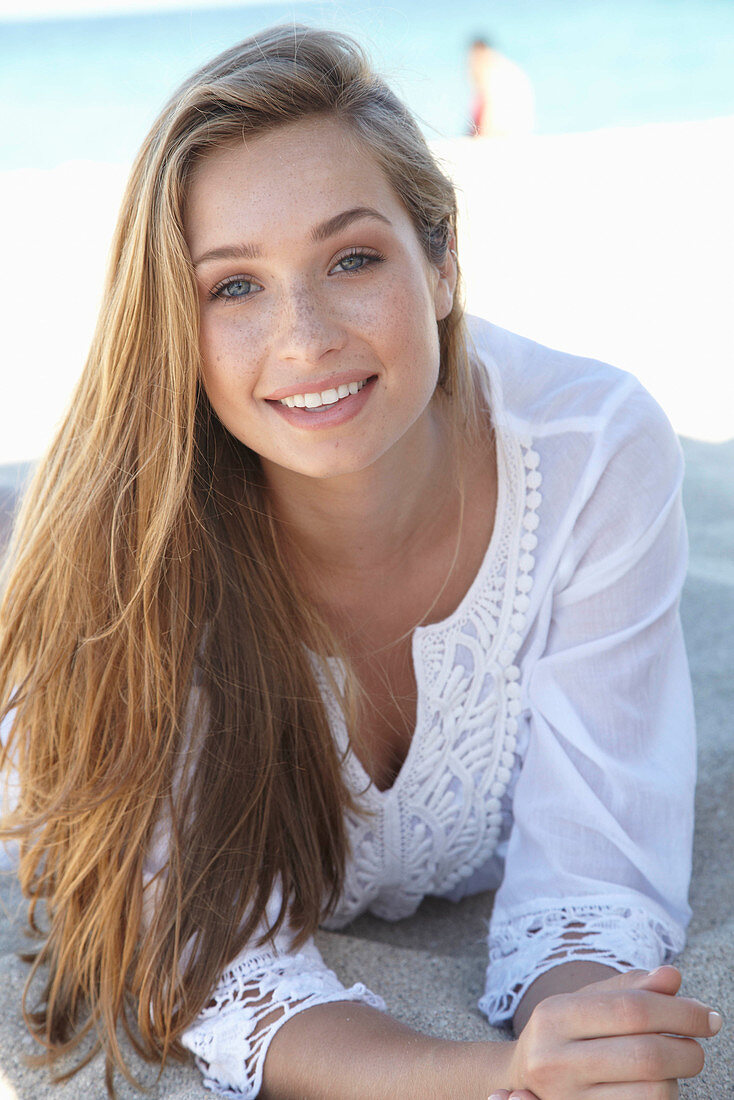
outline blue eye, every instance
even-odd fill
[[[341,266],[344,271],[352,271],[357,270],[365,264],[368,258],[362,254],[354,254],[345,257],[339,261],[337,266]]]
[[[224,281],[213,288],[211,292],[211,297],[226,301],[239,301],[263,289],[256,283],[251,280],[244,277],[235,277]]]
[[[379,253],[364,249],[353,251],[337,260],[332,270],[340,270],[344,273],[348,273],[357,272],[366,268],[373,264],[381,262],[383,258]]]

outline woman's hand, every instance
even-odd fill
[[[676,997],[682,977],[677,969],[666,965],[651,973],[632,971],[585,987],[575,993],[552,996],[538,1004],[514,1047],[509,1079],[516,1087],[491,1094],[501,1100],[674,1100],[679,1096],[677,1079],[697,1076],[704,1064],[704,1052],[695,1037],[710,1037],[720,1030],[721,1016],[699,1002]]]

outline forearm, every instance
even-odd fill
[[[513,1018],[514,1033],[519,1035],[525,1026],[534,1008],[539,1002],[552,995],[573,992],[593,983],[613,976],[619,972],[613,968],[596,962],[574,960],[557,966],[539,976],[529,987],[520,1002]]]
[[[291,1018],[274,1036],[265,1060],[261,1099],[266,1100],[330,1100],[383,1100],[388,1096],[397,1100],[422,1100],[429,1095],[434,1100],[485,1100],[491,1091],[507,1084],[507,1069],[514,1044],[499,1042],[457,1042],[426,1037],[375,1009],[361,1004],[337,1002],[308,1008]]]

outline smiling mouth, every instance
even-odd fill
[[[314,410],[326,406],[335,404],[342,400],[358,393],[370,379],[365,379],[357,382],[343,383],[337,387],[318,392],[312,392],[292,395],[279,400],[279,404],[292,408],[294,407]]]

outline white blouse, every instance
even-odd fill
[[[569,959],[596,960],[620,969],[657,966],[681,951],[690,914],[687,897],[691,860],[695,758],[692,695],[677,606],[688,557],[681,503],[682,453],[663,412],[633,377],[608,366],[553,351],[474,319],[470,326],[477,358],[486,370],[487,393],[497,433],[499,492],[493,536],[479,572],[458,608],[446,620],[413,631],[413,656],[418,694],[416,727],[407,757],[391,789],[379,791],[350,748],[341,710],[322,675],[321,687],[348,781],[372,815],[347,819],[352,852],[340,905],[324,927],[340,928],[366,909],[390,921],[410,916],[427,894],[455,898],[498,886],[489,931],[489,964],[480,1008],[494,1025],[509,1023],[526,989],[540,974]],[[334,1000],[360,1000],[384,1008],[382,1000],[359,984],[345,990],[312,943],[292,954],[285,930],[271,949],[246,950],[231,963],[207,1008],[184,1036],[210,1087],[224,1096],[258,1096],[267,1047],[278,1028],[297,1011]]]
[[[690,914],[687,898],[691,861],[695,759],[692,695],[677,606],[688,557],[681,503],[682,453],[663,412],[632,376],[600,363],[564,355],[472,318],[470,328],[496,430],[499,490],[493,535],[479,572],[458,608],[446,620],[414,630],[413,657],[418,694],[416,727],[407,757],[391,789],[377,790],[350,749],[345,723],[324,675],[319,680],[336,740],[345,753],[345,777],[371,815],[347,818],[352,853],[339,906],[324,927],[340,928],[366,909],[390,921],[412,915],[426,894],[457,898],[498,887],[489,929],[489,963],[480,1008],[496,1026],[510,1021],[525,991],[539,975],[564,961],[584,958],[620,968],[652,968],[681,951]],[[294,954],[285,928],[270,947],[244,950],[227,968],[206,1008],[183,1036],[210,1088],[226,1097],[257,1097],[269,1042],[287,1019],[312,1005],[356,999],[384,1009],[384,1001],[360,984],[345,989],[311,942]]]

